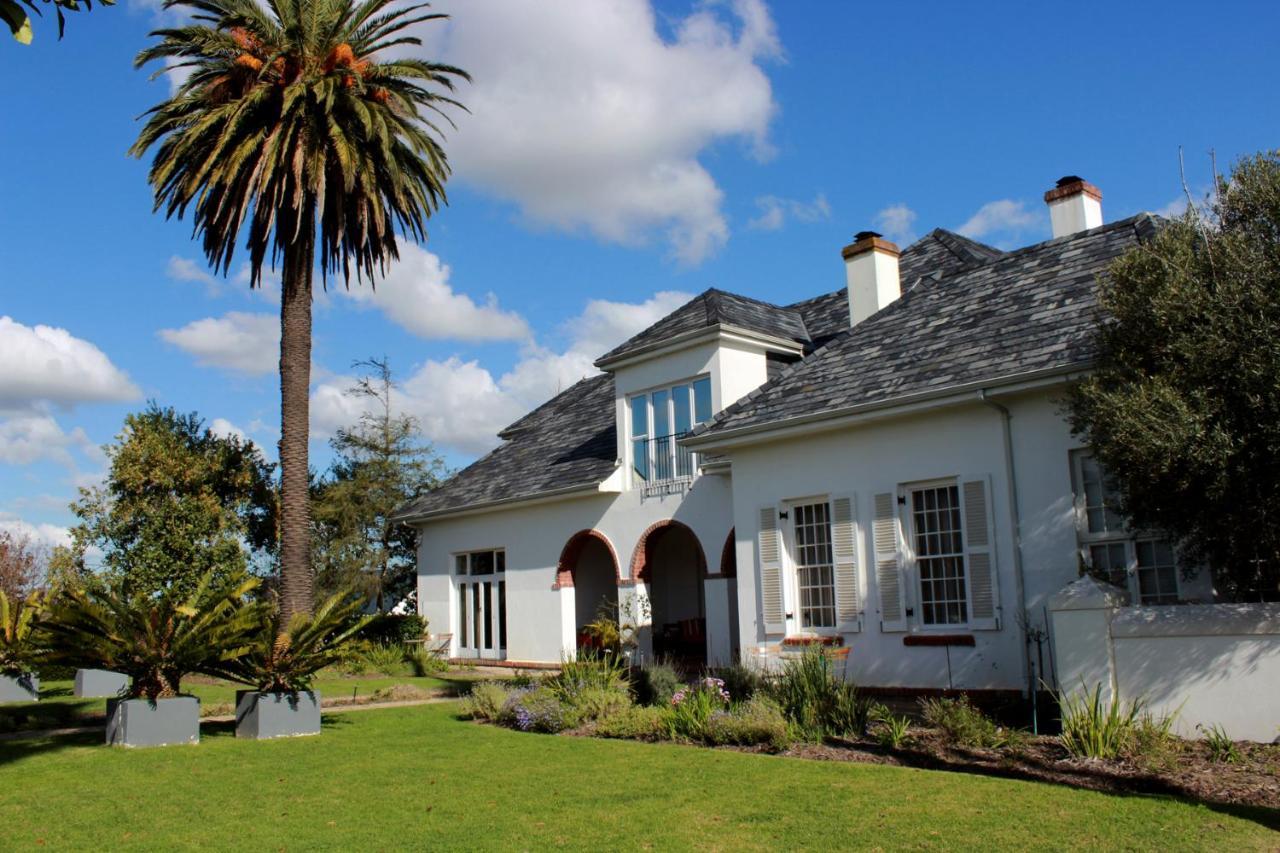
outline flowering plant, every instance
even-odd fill
[[[669,735],[674,739],[702,739],[713,716],[718,713],[723,713],[730,703],[730,697],[723,680],[712,677],[705,677],[692,685],[678,690],[673,695],[666,719],[666,725]]]

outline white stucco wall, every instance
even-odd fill
[[[686,495],[644,498],[636,490],[522,506],[429,522],[419,526],[418,571],[419,607],[433,633],[453,633],[456,653],[458,638],[456,600],[458,579],[453,573],[453,554],[480,549],[503,548],[506,554],[508,660],[556,663],[575,648],[576,592],[572,587],[553,589],[559,559],[568,540],[579,530],[596,529],[609,539],[617,555],[623,577],[627,579],[633,552],[648,526],[665,519],[675,519],[692,528],[706,556],[710,573],[717,573],[720,556],[731,525],[729,486],[726,477],[710,475],[698,478]],[[632,593],[624,587],[620,592],[623,600]],[[708,604],[708,635],[713,632]],[[728,632],[727,624],[716,630]]]

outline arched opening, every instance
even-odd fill
[[[707,661],[705,581],[707,573],[706,558],[696,536],[688,526],[674,520],[665,520],[650,527],[641,538],[632,561],[632,578],[647,585],[651,614],[653,651],[656,656],[669,658],[688,667],[703,666]]]
[[[557,588],[573,588],[576,648],[581,649],[594,647],[595,643],[585,630],[587,625],[604,616],[618,620],[618,583],[620,572],[615,553],[609,540],[597,530],[584,530],[572,536],[562,552],[557,574]]]

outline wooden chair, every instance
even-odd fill
[[[452,632],[435,635],[427,640],[425,644],[426,651],[431,655],[442,658],[447,659],[450,655],[453,637]]]

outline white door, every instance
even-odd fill
[[[469,579],[458,584],[459,632],[458,630],[459,656],[484,659],[503,659],[506,655],[506,600],[505,580],[502,574]]]

